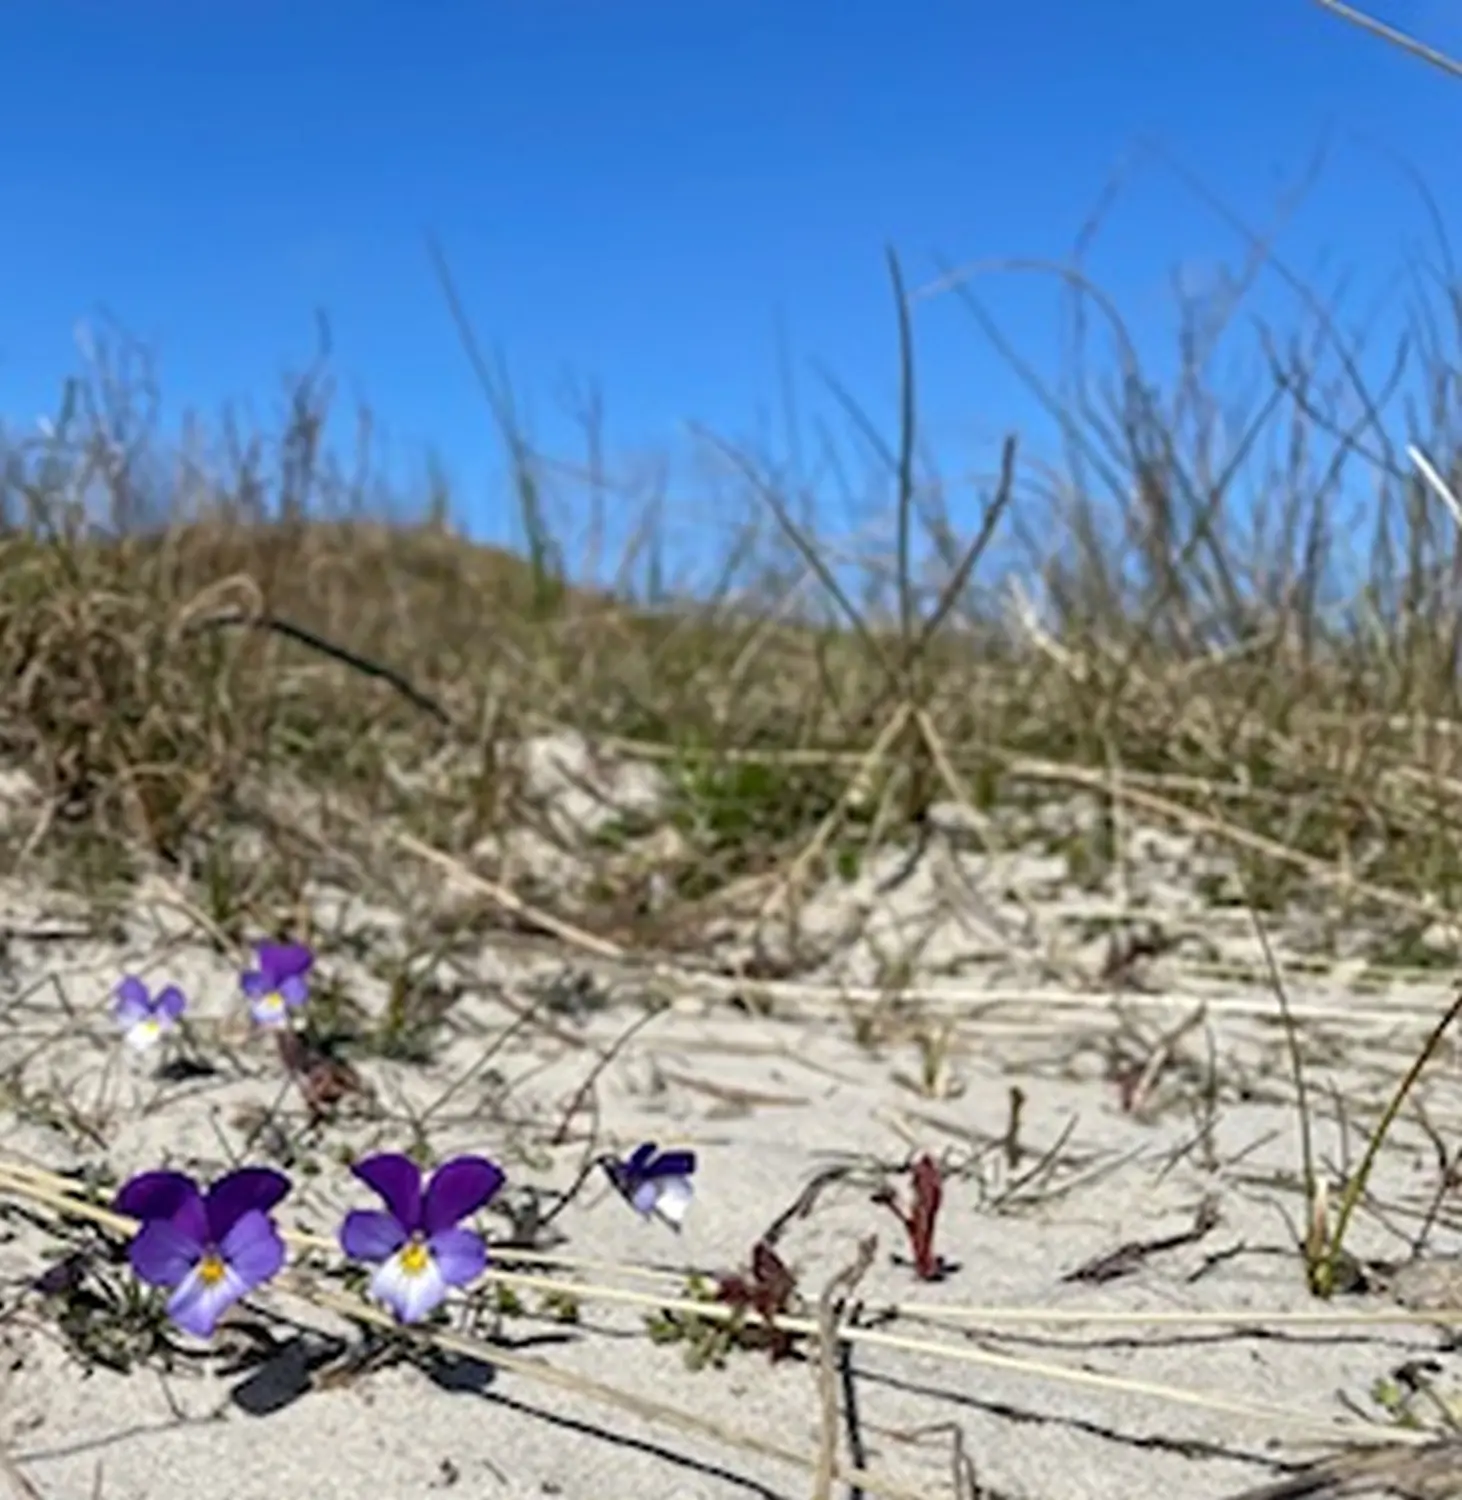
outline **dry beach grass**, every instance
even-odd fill
[[[892,261],[902,411],[891,441],[848,402],[894,521],[885,543],[815,533],[798,470],[702,434],[717,516],[733,516],[715,589],[677,590],[663,577],[668,500],[610,471],[589,406],[582,463],[551,462],[529,443],[439,260],[444,291],[510,459],[527,545],[513,556],[455,536],[438,501],[394,513],[365,475],[330,458],[326,365],[292,382],[283,430],[270,441],[228,428],[169,450],[152,430],[149,368],[122,339],[91,358],[52,428],[4,447],[0,504],[0,1309],[0,1495],[82,1497],[434,1494],[591,1497],[892,1496],[999,1500],[1462,1493],[1458,1369],[1457,887],[1462,868],[1462,529],[1456,513],[1460,278],[1446,259],[1383,386],[1353,339],[1256,234],[1225,305],[1185,308],[1178,377],[1156,382],[1108,320],[1113,379],[1049,391],[1008,351],[1064,424],[1067,463],[1054,474],[1005,443],[971,528],[920,456],[913,312],[934,296],[957,300],[999,342],[970,274],[911,291]],[[245,1160],[287,1169],[289,1266],[201,1343],[177,1334],[127,1272],[117,1184],[164,1163],[210,1177]],[[439,1320],[404,1330],[364,1297],[332,1236],[360,1192],[348,1165],[374,1150],[491,1155],[508,1184],[482,1217],[492,1264]],[[1207,389],[1212,354],[1261,275],[1292,286],[1301,327],[1257,340],[1266,380],[1242,422]],[[627,1210],[594,1163],[647,1139],[697,1151],[697,1199],[679,1237]],[[251,1026],[237,978],[253,941],[288,936],[315,950],[312,998],[286,1033]],[[106,1005],[125,972],[187,993],[185,1025],[144,1056],[121,1047]],[[645,516],[608,583],[609,513]],[[1074,265],[1061,272],[1093,325],[1115,316]]]

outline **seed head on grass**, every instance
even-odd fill
[[[405,1155],[385,1153],[362,1159],[351,1168],[354,1175],[381,1196],[386,1210],[353,1210],[344,1218],[338,1241],[347,1257],[376,1265],[370,1284],[371,1295],[404,1323],[415,1323],[430,1314],[444,1299],[449,1288],[467,1285],[484,1271],[487,1261],[487,1248],[480,1234],[461,1226],[461,1221],[485,1205],[501,1188],[505,1175],[496,1164],[481,1157],[461,1156],[441,1164],[423,1191],[421,1170]]]
[[[286,1024],[291,1013],[304,1005],[309,997],[308,975],[315,961],[311,949],[301,944],[264,942],[256,946],[257,967],[244,973],[240,984],[250,1003],[251,1014],[256,1024],[269,1029],[278,1029]]]
[[[170,1317],[182,1330],[199,1338],[209,1338],[221,1316],[230,1306],[274,1277],[285,1262],[285,1246],[269,1213],[289,1192],[291,1183],[283,1174],[266,1168],[243,1168],[219,1178],[205,1193],[189,1175],[170,1171],[147,1172],[133,1178],[120,1189],[114,1205],[118,1212],[143,1222],[129,1249],[129,1261],[140,1280],[171,1293],[167,1306]]]
[[[658,1151],[656,1143],[646,1142],[637,1147],[628,1158],[603,1157],[602,1164],[611,1182],[628,1203],[645,1218],[655,1216],[678,1232],[693,1198],[692,1177],[696,1168],[696,1154],[686,1150]]]
[[[122,1031],[124,1041],[139,1052],[149,1050],[176,1026],[186,1007],[185,996],[176,986],[166,986],[154,996],[140,978],[129,975],[124,977],[116,990],[111,1011],[113,1019]]]

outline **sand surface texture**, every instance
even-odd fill
[[[658,1500],[864,1495],[1095,1500],[1179,1494],[1197,1500],[1283,1483],[1303,1463],[1385,1440],[1304,1493],[1367,1494],[1411,1464],[1410,1494],[1449,1495],[1447,1429],[1457,1368],[1445,1324],[1458,1214],[1446,1183],[1457,1144],[1457,1057],[1444,1043],[1403,1111],[1348,1235],[1357,1281],[1327,1302],[1310,1294],[1298,1246],[1306,1214],[1289,1044],[1249,913],[1199,896],[1185,849],[1153,831],[1123,904],[1072,887],[1061,861],[1034,851],[996,865],[941,838],[816,894],[803,923],[835,939],[793,979],[738,978],[735,932],[708,936],[702,962],[622,958],[491,924],[434,952],[411,941],[404,914],[323,888],[311,894],[314,1011],[381,1025],[406,974],[438,1006],[431,1046],[290,1073],[276,1036],[252,1026],[238,988],[240,960],[162,883],[106,916],[44,889],[0,891],[3,1112],[0,1492],[52,1500],[413,1496]],[[450,1300],[436,1351],[363,1332],[338,1250],[302,1250],[279,1279],[234,1310],[208,1346],[150,1321],[116,1239],[63,1209],[66,1190],[101,1205],[128,1174],[168,1163],[208,1178],[241,1160],[277,1165],[293,1178],[282,1227],[329,1238],[346,1210],[369,1202],[348,1163],[381,1149],[491,1155],[508,1181],[479,1224],[498,1248],[486,1279]],[[1447,970],[1389,971],[1343,950],[1316,962],[1303,916],[1272,918],[1309,1087],[1317,1165],[1334,1204],[1388,1095],[1452,998]],[[793,1275],[789,1349],[729,1347],[683,1301],[750,1261],[765,1240]],[[631,1210],[591,1161],[649,1140],[696,1150],[696,1196],[680,1234]],[[178,984],[190,999],[186,1033],[143,1055],[121,1045],[106,1008],[122,973]],[[943,1274],[918,1277],[903,1223],[915,1160],[928,1154],[943,1178],[934,1242]],[[81,1268],[59,1292],[34,1281],[75,1251]],[[893,951],[912,954],[897,985],[886,972]],[[434,902],[462,894],[446,874]]]

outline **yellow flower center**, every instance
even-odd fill
[[[413,1237],[400,1252],[399,1263],[403,1272],[411,1276],[419,1275],[427,1270],[431,1262],[430,1252],[426,1244],[418,1237]]]
[[[199,1278],[203,1285],[209,1287],[216,1285],[225,1278],[227,1271],[226,1263],[214,1252],[207,1252],[200,1261],[197,1268]]]

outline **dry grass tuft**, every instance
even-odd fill
[[[1123,816],[1164,821],[1236,854],[1260,908],[1317,904],[1336,948],[1369,917],[1377,947],[1403,962],[1456,900],[1461,766],[1457,664],[1462,646],[1462,550],[1444,501],[1397,446],[1395,410],[1409,390],[1430,393],[1405,430],[1444,478],[1457,474],[1445,313],[1419,308],[1415,335],[1384,389],[1364,384],[1358,354],[1312,295],[1302,300],[1308,325],[1283,350],[1265,341],[1271,383],[1239,421],[1201,382],[1218,335],[1212,309],[1184,309],[1186,366],[1166,388],[1138,367],[1120,332],[1116,395],[1077,389],[1058,402],[1070,449],[1067,473],[1048,477],[1008,443],[973,532],[957,535],[945,487],[918,464],[913,306],[894,267],[906,404],[887,455],[893,557],[816,536],[772,463],[706,439],[744,524],[734,529],[715,590],[676,596],[657,578],[656,500],[610,585],[582,587],[569,554],[603,577],[602,527],[554,535],[548,525],[583,487],[629,507],[600,464],[574,478],[509,432],[529,555],[518,557],[455,536],[440,492],[394,522],[369,479],[328,458],[329,386],[318,369],[299,380],[278,438],[232,438],[231,456],[204,467],[149,434],[145,381],[120,382],[117,359],[92,366],[50,435],[5,447],[0,492],[0,749],[19,782],[8,800],[8,864],[114,897],[147,869],[177,877],[225,934],[298,910],[308,878],[388,880],[396,860],[383,829],[511,889],[533,908],[626,949],[687,947],[725,909],[756,912],[785,966],[799,963],[798,901],[811,882],[859,870],[878,847],[923,837],[940,808],[958,807],[980,845],[999,851],[1013,817],[1060,792],[1092,799],[1105,823],[1063,845],[1074,875],[1090,882],[1115,866]],[[531,793],[524,749],[551,728],[585,735],[591,756],[632,753],[665,769],[669,806],[609,806],[573,820]],[[952,275],[938,289],[984,318],[970,278]],[[573,860],[578,880],[552,879],[545,849]],[[538,855],[514,856],[528,829]]]

